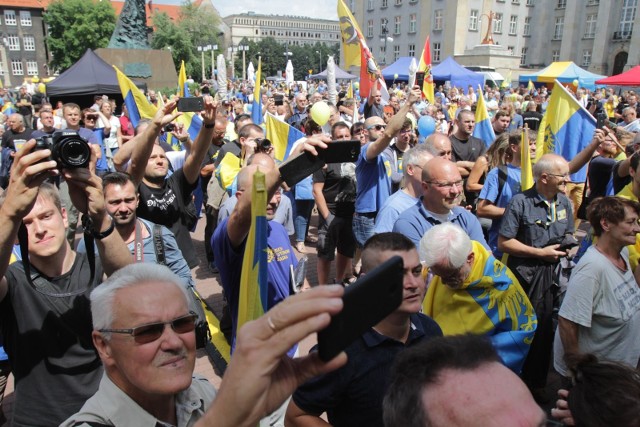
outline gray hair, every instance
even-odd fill
[[[536,181],[540,178],[543,173],[548,173],[552,172],[557,163],[558,159],[563,159],[559,156],[554,154],[549,153],[542,156],[533,166],[532,170],[533,176]]]
[[[417,165],[421,166],[427,161],[433,158],[432,152],[430,154],[429,148],[424,144],[418,144],[412,148],[407,151],[403,156],[402,164],[403,172],[406,176],[407,170],[409,165]],[[418,163],[421,162],[422,164]]]
[[[472,243],[470,238],[460,226],[447,222],[435,226],[426,232],[420,241],[419,246],[419,253],[421,261],[428,267],[432,267],[435,265],[445,265],[452,268],[459,268],[463,266],[466,261],[469,254],[472,250]]]
[[[92,318],[94,330],[106,329],[112,326],[114,318],[114,307],[115,295],[118,290],[124,289],[145,283],[156,282],[160,282],[173,284],[180,289],[185,298],[185,303],[188,308],[189,304],[189,296],[188,291],[180,278],[171,271],[168,267],[159,264],[142,262],[131,264],[117,271],[104,282],[93,290],[90,295]],[[103,333],[104,339],[110,339],[110,333]]]

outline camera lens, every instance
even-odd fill
[[[89,145],[83,140],[72,138],[60,141],[58,151],[60,161],[64,168],[72,168],[85,167],[88,165],[91,155]]]

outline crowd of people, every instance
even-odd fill
[[[16,95],[2,89],[1,103],[21,108],[3,117],[0,175],[0,324],[4,352],[0,352],[0,396],[9,373],[15,376],[14,426],[56,425],[274,425],[459,426],[546,425],[548,415],[569,426],[636,426],[640,417],[640,269],[640,153],[640,105],[634,92],[575,89],[575,98],[594,115],[606,114],[605,126],[596,129],[591,142],[572,159],[536,151],[536,136],[551,95],[547,88],[484,88],[487,110],[496,138],[489,144],[474,136],[477,95],[473,88],[437,87],[433,105],[424,100],[421,89],[396,82],[387,89],[375,85],[365,99],[346,84],[330,91],[325,81],[287,85],[270,82],[261,87],[260,117],[271,115],[306,135],[294,143],[289,157],[305,152],[313,156],[337,141],[356,140],[361,144],[355,161],[328,164],[293,186],[286,185],[263,121],[253,123],[253,82],[231,81],[222,100],[214,83],[202,84],[201,128],[194,140],[178,119],[177,99],[148,90],[148,101],[158,108],[154,118],[132,123],[126,107],[99,93],[87,108],[71,102],[53,105],[22,87]],[[325,326],[341,310],[344,288],[396,255],[403,259],[403,303],[330,362],[322,362],[315,352],[302,356],[297,343]],[[194,372],[199,316],[193,290],[199,285],[192,271],[199,266],[217,277],[225,297],[220,326],[231,347],[232,357],[219,390]],[[252,219],[252,190],[257,171],[263,174],[266,194],[267,282],[262,295],[264,317],[241,324],[241,272]],[[59,148],[59,138],[75,138],[85,143],[87,163],[70,168]],[[316,247],[318,280],[294,278],[299,261]],[[555,409],[547,414],[539,407],[553,400],[546,383],[551,368],[565,380]],[[522,151],[528,148],[533,162],[533,187],[522,188]],[[206,266],[198,259],[194,233],[200,217],[206,224],[203,237]],[[312,105],[326,101],[330,114],[326,123],[315,122]],[[418,125],[422,116],[431,116],[436,128],[424,135]],[[588,167],[586,182],[571,182],[571,174]],[[314,206],[318,217],[317,229],[311,228]],[[575,233],[583,220],[587,237]]]

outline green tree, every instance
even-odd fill
[[[114,29],[116,20],[114,9],[109,1],[85,0],[53,0],[44,15],[44,20],[49,28],[46,41],[52,55],[51,67],[61,72],[68,68],[80,59],[87,49],[95,49],[107,46]]]

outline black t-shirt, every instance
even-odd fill
[[[339,191],[342,178],[341,173],[341,164],[337,163],[332,163],[325,165],[327,166],[313,173],[313,184],[323,182],[324,184],[322,192],[326,202],[327,207],[331,213],[335,215],[336,202],[335,199]]]
[[[331,213],[337,217],[346,218],[353,216],[355,209],[356,188],[355,173],[355,163],[344,162],[346,163],[333,163],[327,164],[327,169],[322,169],[313,173],[313,182],[324,182],[323,194],[328,208]]]
[[[538,130],[543,117],[543,115],[535,111],[527,111],[522,114],[523,120],[523,125],[528,125],[529,130]]]
[[[190,268],[194,267],[199,263],[188,226],[188,219],[187,210],[189,205],[193,205],[192,198],[192,192],[196,187],[197,181],[192,184],[188,183],[181,167],[165,180],[161,188],[150,187],[143,182],[139,186],[140,201],[137,211],[137,215],[152,222],[165,226],[173,232],[179,247]]]
[[[19,105],[21,100],[25,100],[29,103],[31,103],[32,99],[31,95],[27,94],[21,94],[19,93],[16,98],[16,105],[18,109],[18,113],[19,113],[24,116],[28,116],[32,114],[32,107],[30,106],[21,106]]]
[[[598,197],[602,197],[607,195],[607,189],[611,181],[613,169],[617,162],[615,159],[598,156],[590,161],[588,169],[588,176],[589,190],[588,197],[590,201]]]
[[[369,118],[370,117],[377,116],[383,118],[384,118],[384,110],[383,106],[379,104],[375,104],[375,103],[371,105],[370,106],[368,102],[366,102],[364,108],[364,115],[365,119]]]
[[[450,137],[452,148],[452,162],[463,161],[470,161],[475,162],[477,158],[485,153],[486,149],[485,143],[477,137],[471,136],[466,141],[458,139],[453,133]]]
[[[7,130],[2,137],[2,147],[8,147],[15,150],[14,141],[17,140],[22,140],[25,142],[32,138],[31,137],[33,130],[28,128],[26,128],[23,132],[15,133],[11,130]]]
[[[27,281],[22,262],[16,262],[9,267],[5,276],[8,284],[8,293],[0,305],[0,319],[5,349],[8,355],[16,381],[15,403],[13,409],[13,426],[58,425],[70,416],[79,411],[82,406],[97,390],[102,374],[102,365],[93,345],[91,336],[92,328],[89,294],[102,278],[100,259],[96,258],[96,272],[93,284],[89,284],[90,272],[87,254],[77,254],[71,270],[62,276],[48,279],[44,286],[47,292],[57,294],[78,291],[86,288],[85,292],[75,296],[61,297],[51,297],[36,291]],[[32,272],[38,272],[32,264]],[[44,284],[34,283],[39,288]]]

